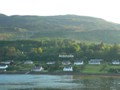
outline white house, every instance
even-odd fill
[[[76,62],[75,60],[74,65],[83,65],[85,63],[81,60],[77,61]]]
[[[24,64],[33,64],[33,61],[27,60],[29,61],[25,61]]]
[[[43,67],[41,66],[36,66],[31,70],[34,71],[42,71],[43,69]]]
[[[4,64],[9,65],[14,62],[12,61],[14,60],[10,60],[6,61],[2,61],[1,64]]]
[[[52,65],[56,63],[55,61],[50,61],[46,63],[48,65]]]
[[[6,70],[8,67],[8,65],[0,65],[0,70],[2,70],[6,71]]]
[[[72,63],[69,61],[62,61],[62,64],[65,65],[70,65]]]
[[[103,59],[90,59],[88,62],[88,64],[101,64],[101,61],[103,61]]]
[[[71,66],[65,66],[63,69],[63,71],[73,71],[73,67]]]
[[[120,65],[120,60],[112,60],[112,64],[118,65],[119,63]]]

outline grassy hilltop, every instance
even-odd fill
[[[112,23],[99,18],[90,17],[86,16],[66,15],[54,16],[28,16],[30,15],[24,16],[15,15],[13,16],[7,16],[3,14],[0,14],[0,39],[3,40],[23,40],[27,39],[38,40],[42,38],[61,38],[77,40],[86,41],[111,43],[120,43],[120,39],[119,41],[120,35],[120,24]]]

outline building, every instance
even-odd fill
[[[8,67],[8,65],[0,65],[0,71],[6,71],[6,70]]]
[[[46,63],[48,65],[52,65],[56,63],[55,61],[50,61]]]
[[[33,61],[27,60],[29,61],[25,61],[24,64],[34,64]]]
[[[117,65],[119,65],[120,64],[120,60],[112,60],[112,64]]]
[[[9,65],[13,63],[15,61],[11,60],[7,60],[9,61],[4,61],[0,62],[2,64]]]
[[[62,65],[70,65],[72,63],[69,61],[62,61]]]
[[[83,60],[77,60],[79,61],[75,61],[74,64],[75,65],[83,65],[84,64]]]
[[[63,71],[73,71],[73,67],[71,66],[64,66]]]
[[[40,71],[44,70],[42,66],[36,66],[31,70],[34,71]]]
[[[90,59],[88,62],[88,64],[97,64],[95,65],[100,64],[102,64],[100,63],[104,60],[102,59]]]

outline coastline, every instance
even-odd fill
[[[21,71],[23,72],[0,72],[0,75],[4,74],[8,75],[6,74],[10,75],[8,74],[20,74],[33,75],[72,75],[85,76],[120,76],[120,73],[85,73],[71,72],[30,72],[28,73],[24,71],[25,72]]]

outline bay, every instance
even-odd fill
[[[0,74],[0,90],[120,90],[120,76],[99,76],[95,75],[91,76],[87,75],[89,76],[72,75],[29,75],[31,74],[26,75],[22,74],[24,75],[19,74],[13,75],[2,74],[1,76]]]

